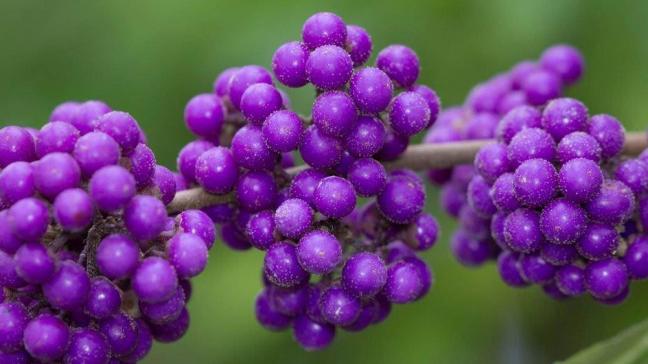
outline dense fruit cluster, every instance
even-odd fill
[[[200,211],[186,211],[174,218],[168,217],[165,206],[175,196],[175,176],[170,170],[158,165],[136,120],[127,113],[113,110],[102,101],[68,102],[55,107],[48,122],[39,131],[10,125],[0,129],[0,290],[0,363],[56,362],[79,363],[138,362],[149,352],[153,341],[170,342],[179,339],[189,327],[189,317],[185,306],[191,294],[190,280],[206,267],[208,250],[215,240],[214,227],[207,215]]]
[[[496,142],[483,147],[476,156],[474,165],[477,172],[468,183],[466,200],[471,212],[461,214],[459,230],[452,237],[452,249],[458,260],[465,265],[474,266],[496,257],[502,281],[514,287],[522,287],[532,284],[540,284],[548,295],[557,299],[589,293],[594,299],[607,304],[618,304],[628,296],[630,279],[648,279],[648,243],[642,231],[648,222],[646,193],[648,189],[648,151],[636,159],[624,159],[618,156],[623,148],[625,136],[623,127],[613,116],[602,114],[589,117],[586,105],[568,97],[551,100],[545,107],[517,106],[503,117]]]
[[[515,131],[515,125],[506,125],[501,118],[514,108],[522,105],[539,106],[546,104],[550,100],[561,96],[564,88],[578,81],[582,75],[584,68],[584,61],[578,50],[566,45],[556,45],[545,50],[538,61],[521,61],[510,70],[474,87],[469,93],[464,105],[445,109],[439,116],[438,120],[424,137],[424,143],[445,143],[467,140],[490,139],[501,134],[509,141]],[[429,180],[434,184],[441,185],[440,204],[448,214],[461,220],[461,216],[471,214],[467,202],[467,191],[468,183],[475,172],[473,166],[469,164],[448,168],[428,171]]]
[[[381,162],[395,159],[407,148],[410,137],[433,125],[440,108],[439,98],[431,88],[416,83],[419,73],[419,60],[414,51],[402,45],[391,45],[378,53],[376,67],[362,66],[372,54],[372,40],[364,28],[345,24],[339,16],[331,13],[316,13],[304,23],[301,41],[288,42],[277,49],[272,60],[272,69],[277,82],[292,88],[313,84],[318,94],[312,106],[312,117],[304,118],[292,111],[284,93],[275,86],[270,72],[260,66],[252,65],[227,70],[216,78],[214,92],[199,95],[190,100],[185,109],[185,124],[198,139],[187,144],[178,155],[178,166],[187,187],[198,185],[212,194],[232,195],[232,202],[203,208],[218,226],[220,237],[226,245],[239,251],[253,247],[265,252],[263,275],[264,288],[256,300],[256,318],[266,328],[277,331],[292,327],[295,340],[307,350],[323,349],[332,342],[337,327],[350,331],[359,331],[386,318],[392,303],[408,303],[423,297],[431,286],[432,276],[428,267],[414,252],[429,249],[437,241],[438,225],[434,217],[423,212],[425,197],[424,182],[411,170],[387,171]],[[309,167],[296,173],[291,168],[295,151]],[[356,208],[358,195],[368,200],[362,208]]]

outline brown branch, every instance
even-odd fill
[[[435,168],[447,168],[455,165],[472,163],[475,155],[481,147],[494,142],[493,140],[470,141],[435,144],[424,144],[412,145],[396,160],[385,163],[386,169],[391,170],[406,168],[417,170],[425,170]],[[200,188],[195,188],[177,193],[175,198],[168,206],[169,213],[174,214],[189,209],[196,209],[216,204],[230,202],[233,198],[232,194],[222,195],[215,195],[208,193]],[[628,132],[626,138],[623,153],[627,155],[638,155],[648,147],[648,140],[646,132]],[[292,176],[309,167],[305,165],[301,165],[285,170],[288,175]]]

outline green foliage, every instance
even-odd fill
[[[648,319],[634,326],[607,340],[597,343],[566,360],[557,364],[640,364],[648,362]]]

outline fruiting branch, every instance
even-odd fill
[[[425,170],[435,168],[445,168],[462,164],[471,163],[481,147],[493,142],[492,140],[469,141],[437,144],[425,144],[411,145],[397,160],[385,163],[386,168],[390,170],[405,168],[416,170]],[[200,188],[195,188],[189,190],[178,192],[175,198],[168,206],[169,213],[174,214],[189,209],[196,209],[216,204],[230,202],[233,198],[233,194],[217,195],[211,194]],[[630,132],[626,134],[626,139],[623,151],[624,155],[637,155],[648,147],[648,140],[646,132]],[[305,165],[288,168],[287,173],[292,176],[307,168]]]

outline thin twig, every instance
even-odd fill
[[[419,171],[436,168],[447,168],[455,165],[472,163],[475,155],[481,147],[494,142],[493,140],[478,140],[435,144],[421,144],[409,146],[405,152],[396,160],[384,163],[387,169],[392,170],[403,168],[407,168]],[[219,195],[213,195],[199,188],[192,189],[178,192],[167,208],[171,215],[189,209],[197,209],[216,204],[231,202],[233,198],[233,194]],[[639,154],[648,147],[648,140],[646,132],[631,132],[626,134],[626,140],[623,150],[623,154],[634,156]],[[300,165],[286,170],[287,175],[293,176],[309,167],[305,165]]]

